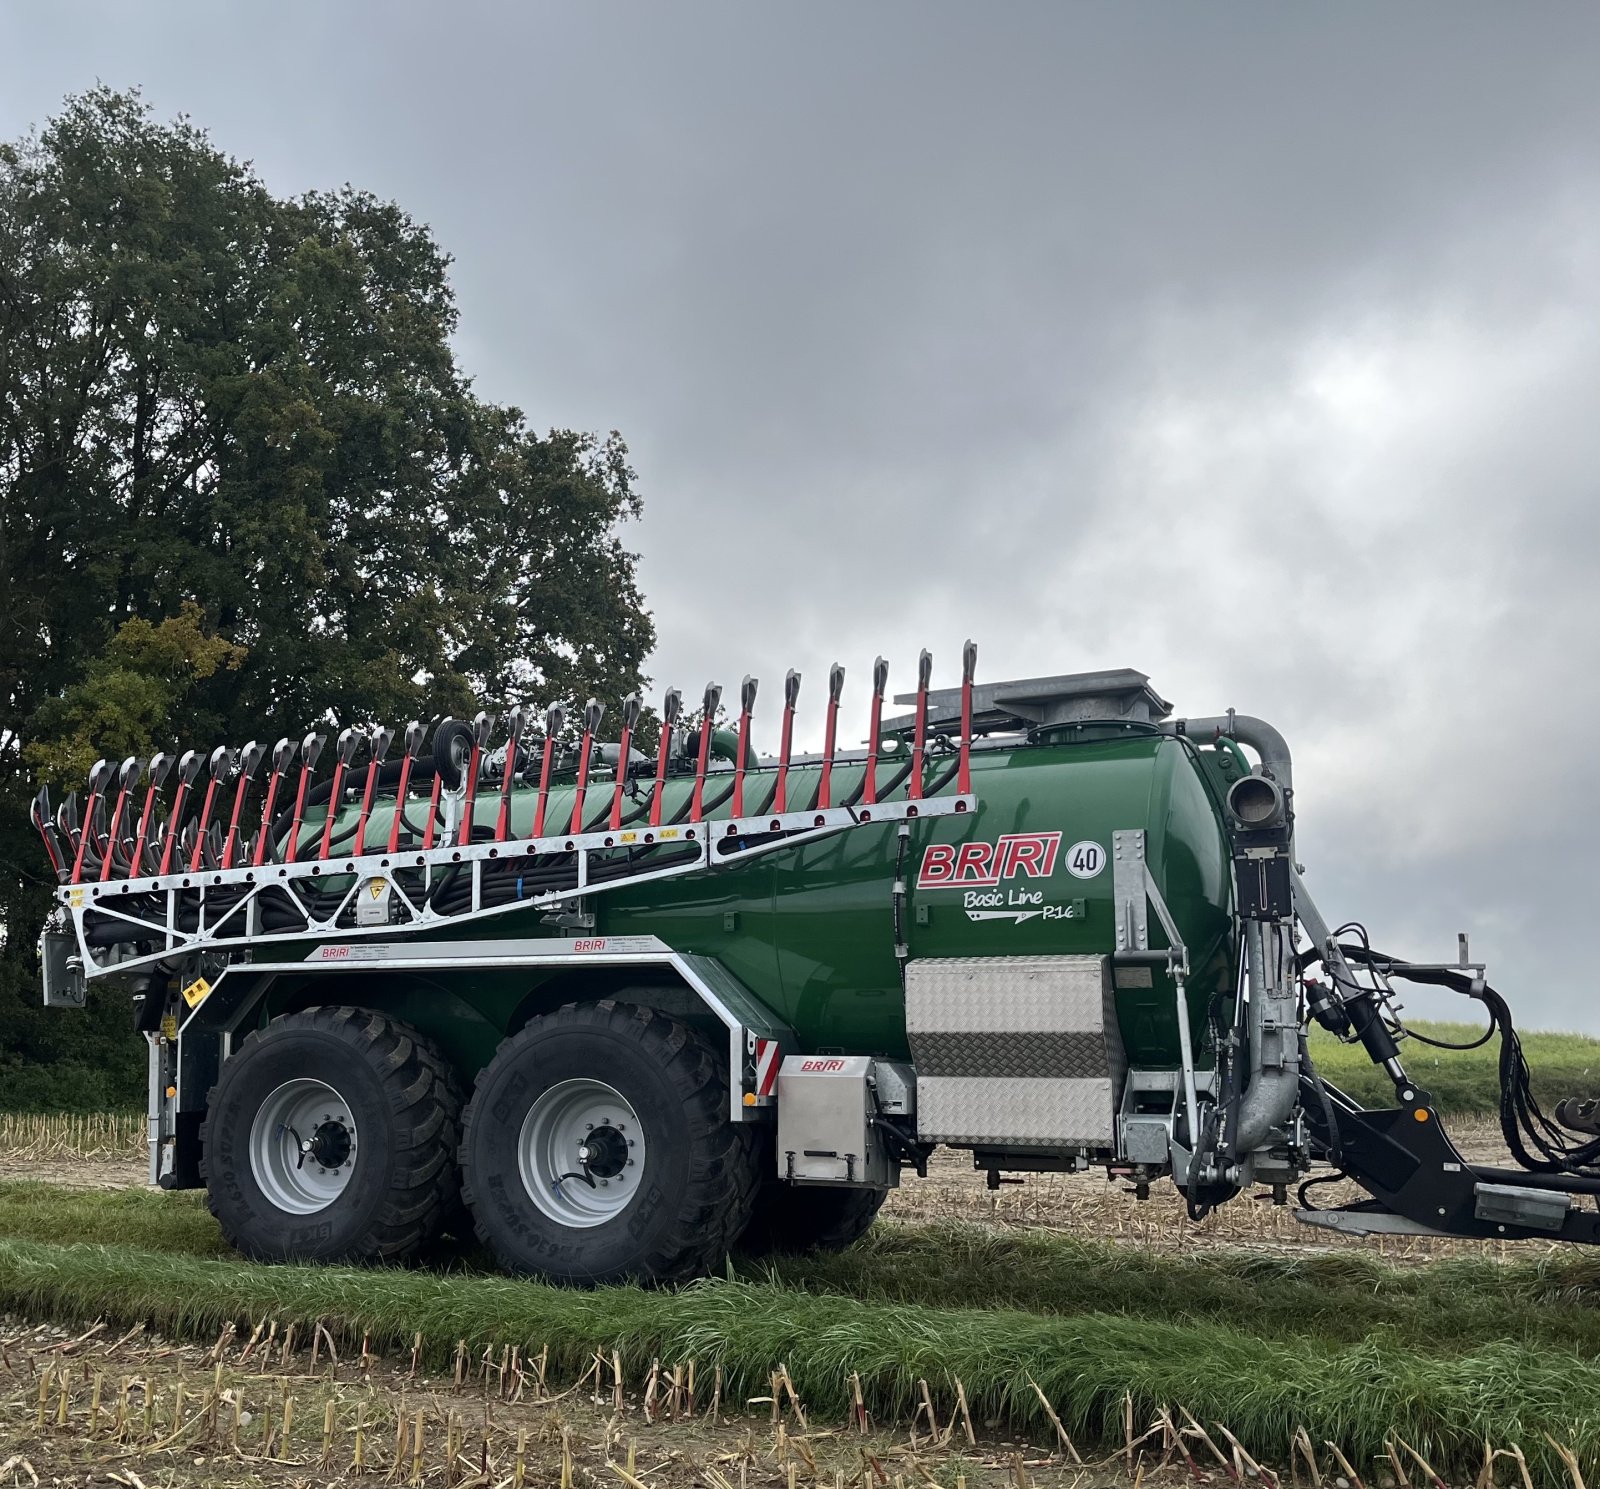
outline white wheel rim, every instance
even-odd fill
[[[250,1131],[249,1153],[253,1177],[268,1201],[284,1212],[304,1215],[322,1211],[347,1189],[358,1157],[357,1130],[348,1102],[331,1086],[307,1077],[286,1082],[272,1091],[258,1109]]]
[[[589,1228],[603,1224],[625,1210],[638,1188],[646,1157],[644,1133],[632,1106],[612,1087],[597,1080],[576,1077],[556,1084],[537,1096],[522,1125],[518,1142],[519,1172],[528,1195],[542,1214],[568,1227]]]

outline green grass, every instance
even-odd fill
[[[1220,1324],[1269,1338],[1300,1339],[1319,1346],[1350,1345],[1378,1335],[1405,1347],[1444,1353],[1468,1353],[1486,1339],[1514,1340],[1530,1349],[1575,1349],[1600,1357],[1600,1257],[1578,1249],[1537,1261],[1506,1264],[1468,1258],[1436,1262],[1426,1267],[1394,1267],[1361,1253],[1287,1255],[1230,1249],[1176,1256],[1147,1253],[1094,1240],[946,1222],[926,1225],[879,1223],[862,1243],[842,1253],[736,1263],[743,1279],[818,1295],[846,1296],[877,1304],[1013,1310],[1060,1317],[1097,1313]],[[24,1180],[0,1184],[0,1236],[38,1242],[121,1244],[201,1258],[231,1255],[197,1192],[73,1191]],[[487,1260],[469,1249],[438,1262],[457,1271],[488,1272]]]
[[[196,1256],[215,1256],[231,1254],[199,1191],[171,1193],[147,1188],[107,1190],[76,1190],[33,1180],[0,1181],[0,1236],[54,1243],[89,1242],[119,1243]]]
[[[1498,1111],[1500,1085],[1498,1072],[1499,1036],[1475,1051],[1440,1051],[1412,1040],[1402,1044],[1402,1056],[1409,1074],[1432,1095],[1439,1110],[1448,1115],[1489,1115]],[[1576,1033],[1538,1032],[1519,1034],[1531,1070],[1533,1092],[1548,1113],[1563,1096],[1600,1094],[1600,1040]],[[1368,1107],[1394,1106],[1393,1085],[1359,1045],[1345,1045],[1319,1029],[1310,1036],[1313,1058],[1325,1078]],[[1413,1026],[1424,1034],[1457,1042],[1468,1042],[1482,1034],[1485,1024],[1417,1022]]]
[[[1037,1380],[1073,1431],[1111,1442],[1120,1438],[1124,1393],[1131,1393],[1141,1420],[1162,1405],[1184,1406],[1203,1421],[1223,1421],[1257,1454],[1280,1460],[1296,1426],[1364,1457],[1380,1451],[1385,1434],[1396,1430],[1442,1467],[1473,1464],[1485,1435],[1499,1445],[1515,1441],[1550,1466],[1546,1431],[1588,1457],[1600,1449],[1600,1364],[1580,1352],[1494,1339],[1450,1356],[1379,1337],[1336,1346],[1269,1338],[1212,1321],[1138,1317],[1103,1311],[1058,1315],[875,1302],[748,1281],[711,1281],[674,1292],[618,1287],[582,1292],[500,1277],[249,1264],[119,1246],[69,1245],[0,1240],[0,1309],[71,1323],[103,1318],[116,1327],[141,1321],[171,1336],[210,1340],[228,1320],[244,1328],[266,1317],[307,1328],[319,1320],[350,1345],[366,1334],[392,1350],[408,1349],[417,1330],[439,1364],[461,1338],[472,1348],[513,1343],[550,1350],[553,1362],[571,1378],[597,1350],[619,1350],[635,1379],[653,1358],[722,1367],[729,1400],[763,1392],[772,1367],[784,1361],[808,1407],[840,1420],[847,1410],[852,1372],[859,1372],[869,1407],[881,1421],[907,1420],[924,1377],[947,1408],[959,1376],[977,1417],[1043,1428],[1043,1413],[1028,1383]]]

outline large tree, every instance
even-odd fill
[[[31,934],[45,903],[44,861],[24,822],[30,763],[63,778],[96,754],[299,734],[321,718],[394,721],[528,698],[615,697],[634,685],[654,635],[619,528],[639,507],[621,437],[529,429],[521,412],[477,398],[451,353],[457,318],[444,251],[400,207],[352,189],[283,199],[186,120],[161,124],[138,97],[101,89],[70,99],[42,131],[0,149],[0,911],[7,937],[0,1005],[31,990]]]

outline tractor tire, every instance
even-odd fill
[[[417,1031],[374,1011],[328,1005],[282,1016],[249,1036],[221,1068],[202,1128],[201,1170],[211,1211],[232,1247],[253,1260],[406,1261],[433,1242],[458,1199],[459,1179],[454,1156],[459,1137],[461,1100],[451,1069]]]
[[[704,1275],[719,1267],[749,1219],[758,1178],[752,1129],[730,1121],[725,1063],[705,1040],[685,1025],[646,1007],[609,1000],[564,1008],[534,1020],[506,1041],[479,1076],[465,1115],[461,1153],[463,1192],[480,1238],[507,1271],[585,1285],[625,1279],[665,1283]]]
[[[758,1190],[750,1223],[736,1248],[748,1257],[820,1251],[842,1251],[857,1242],[869,1229],[887,1197],[888,1190],[834,1187],[798,1186],[769,1177]]]

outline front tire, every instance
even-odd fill
[[[609,1001],[567,1007],[533,1021],[505,1041],[478,1080],[466,1113],[461,1154],[463,1193],[480,1237],[507,1271],[585,1285],[628,1278],[667,1282],[702,1275],[717,1267],[748,1222],[757,1178],[753,1144],[745,1126],[729,1121],[726,1073],[712,1048],[691,1029],[651,1009]]]
[[[280,1017],[250,1036],[226,1062],[210,1095],[202,1135],[201,1169],[211,1210],[233,1248],[256,1260],[398,1261],[410,1258],[435,1239],[458,1194],[454,1153],[459,1131],[460,1096],[448,1066],[414,1029],[374,1012],[350,1007],[319,1007]]]

